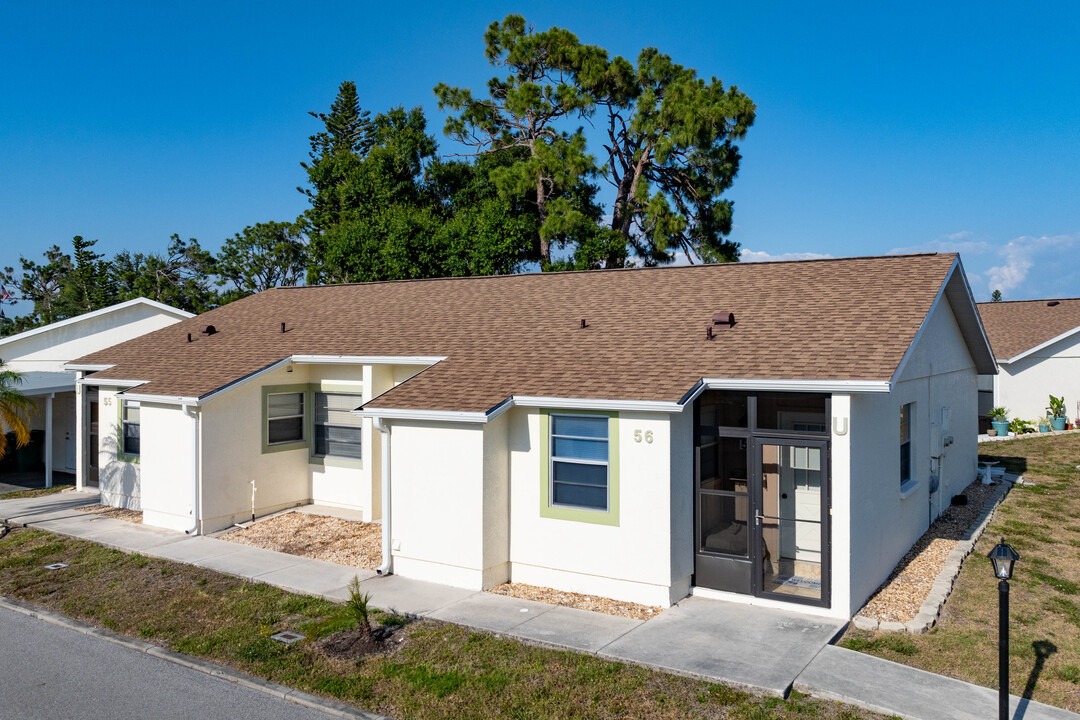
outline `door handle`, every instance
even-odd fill
[[[782,499],[787,499],[788,496],[787,493],[782,493],[781,496]]]

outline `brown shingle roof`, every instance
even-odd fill
[[[1058,336],[1080,327],[1080,299],[1043,300],[979,303],[978,309],[995,356],[1000,359],[1010,359]],[[1048,306],[1047,302],[1058,302],[1057,306]]]
[[[392,282],[270,290],[76,361],[87,364],[116,364],[94,377],[145,380],[138,393],[201,397],[291,355],[422,355],[448,358],[373,401],[373,406],[433,410],[486,411],[512,395],[614,399],[678,401],[701,377],[889,381],[925,317],[955,260],[955,255],[929,254],[773,263],[755,263]],[[706,340],[706,329],[717,311],[734,312],[735,327],[716,327],[716,340]],[[213,323],[219,333],[201,338],[198,327]],[[281,321],[290,329],[280,334]]]

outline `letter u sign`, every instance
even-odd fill
[[[833,431],[835,435],[842,436],[848,434],[849,420],[847,417],[833,417],[832,421]]]

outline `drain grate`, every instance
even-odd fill
[[[271,639],[287,644],[291,644],[296,642],[305,638],[305,636],[299,633],[292,631],[282,631],[271,635]]]
[[[44,568],[51,571],[61,569],[68,567],[68,563],[59,562],[54,564],[45,565]]]

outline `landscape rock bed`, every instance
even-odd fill
[[[640,620],[648,620],[662,613],[662,608],[590,595],[564,591],[518,583],[506,583],[492,588],[487,592],[523,599],[541,602],[549,604],[581,609]]]
[[[222,540],[365,569],[374,569],[382,563],[381,544],[382,533],[380,524],[344,520],[332,517],[295,512],[288,512],[274,517],[258,521],[246,528],[220,536]]]
[[[966,505],[950,506],[899,562],[891,575],[853,619],[856,629],[874,631],[924,633],[935,625],[942,606],[950,593],[963,561],[971,551],[1001,501],[1013,484],[1007,478],[985,486],[977,479],[962,493],[969,499]]]

